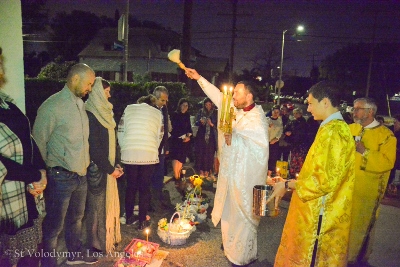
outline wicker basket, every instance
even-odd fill
[[[179,220],[181,219],[180,216],[179,212],[175,212],[172,216],[168,225],[168,231],[163,230],[159,228],[158,229],[157,233],[163,242],[174,246],[177,245],[181,245],[185,244],[187,239],[190,235],[195,229],[195,226],[192,226],[191,229],[185,230],[187,231],[176,233],[178,232],[171,232],[170,230],[173,219],[175,215],[178,215]]]

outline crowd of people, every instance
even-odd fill
[[[288,176],[294,178],[299,174],[308,151],[314,139],[319,127],[319,122],[315,120],[312,116],[307,119],[303,116],[303,110],[299,107],[292,110],[292,118],[288,117],[290,113],[285,105],[274,105],[271,109],[271,111],[266,114],[269,124],[268,132],[269,136],[269,157],[268,164],[269,176],[273,175],[278,168],[277,161],[282,161],[287,163],[288,169]]]
[[[57,250],[60,235],[65,228],[65,240],[68,251],[67,265],[92,264],[98,261],[93,252],[112,252],[121,240],[120,217],[124,217],[126,226],[136,225],[139,231],[151,226],[149,212],[171,210],[163,191],[166,158],[171,159],[173,176],[176,186],[180,185],[183,165],[195,150],[195,170],[204,178],[219,172],[212,215],[213,225],[221,224],[222,250],[233,266],[245,266],[257,260],[257,230],[260,218],[252,212],[253,186],[268,183],[274,185],[274,192],[267,202],[274,201],[277,209],[280,201],[289,188],[293,193],[274,266],[340,266],[365,264],[370,254],[374,227],[390,176],[394,177],[399,167],[399,148],[400,117],[396,115],[393,131],[376,120],[377,107],[372,98],[359,98],[354,101],[353,123],[348,124],[339,110],[342,87],[330,82],[319,82],[308,91],[308,110],[313,116],[306,119],[301,108],[294,108],[292,118],[286,106],[275,105],[266,115],[261,106],[254,103],[257,95],[251,82],[241,81],[235,86],[231,105],[235,113],[231,132],[221,132],[218,128],[218,113],[223,104],[223,96],[219,89],[205,79],[195,69],[185,68],[186,75],[197,82],[206,95],[192,125],[189,112],[190,106],[188,98],[180,98],[175,111],[169,114],[167,107],[169,92],[164,86],[157,86],[152,92],[126,107],[119,123],[115,121],[111,102],[112,90],[110,83],[96,74],[87,64],[79,63],[70,68],[64,88],[47,99],[39,108],[32,130],[28,119],[18,108],[12,98],[0,91],[0,238],[7,245],[7,237],[19,238],[17,249],[35,251],[41,245],[43,249],[42,266],[57,266],[57,257],[46,256]],[[288,161],[289,179],[267,179],[276,169],[277,161]],[[117,181],[122,175],[126,182],[125,193],[118,188]],[[37,206],[43,198],[45,202],[45,217]],[[12,265],[23,260],[13,255],[8,260]],[[83,222],[86,227],[86,243],[82,239]],[[4,83],[4,74],[0,66],[0,85]],[[215,156],[221,165],[215,169]],[[136,203],[139,207],[137,216],[134,211]],[[196,137],[192,129],[197,126]],[[0,252],[8,248],[2,245]],[[88,95],[86,102],[81,99]],[[0,65],[2,61],[0,48]]]

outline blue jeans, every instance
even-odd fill
[[[68,252],[83,252],[82,244],[80,239],[82,230],[82,219],[84,215],[87,192],[87,183],[86,176],[79,176],[78,174],[66,171],[60,171],[50,168],[47,173],[48,184],[44,192],[45,196],[46,214],[43,223],[43,246],[44,252],[54,252],[57,248],[57,239],[63,228],[65,223],[65,239]],[[42,266],[56,266],[57,258],[53,257],[44,257],[42,261]]]
[[[274,144],[269,144],[269,155],[268,166],[268,170],[272,171],[273,173],[276,169],[276,163],[279,159],[280,161],[280,156],[279,143],[277,142]]]

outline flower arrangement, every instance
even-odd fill
[[[216,178],[212,177],[201,177],[198,175],[194,175],[189,177],[190,182],[192,183],[194,188],[198,187],[200,189],[200,191],[202,187],[206,188],[210,188],[213,187],[214,179]],[[197,194],[201,194],[201,191],[199,192],[197,192]]]
[[[192,175],[194,176],[190,176],[189,179],[195,187],[198,186],[200,186],[200,188],[203,182],[203,179],[198,175]]]
[[[168,222],[166,218],[163,218],[159,220],[158,224],[158,228],[165,231],[168,231]]]
[[[173,245],[181,245],[185,243],[187,238],[189,237],[192,232],[196,230],[196,228],[191,220],[187,219],[181,217],[179,211],[173,214],[169,223],[167,223],[167,219],[165,218],[160,219],[158,223],[158,228],[157,233],[163,242]],[[174,219],[175,215],[179,217]]]
[[[175,218],[172,222],[173,223],[168,223],[167,219],[165,218],[163,218],[159,220],[158,225],[158,229],[164,231],[169,231],[172,233],[180,233],[192,230],[193,223],[191,220],[182,218],[182,219]]]
[[[207,218],[207,214],[208,204],[211,201],[207,198],[204,198],[201,194],[201,189],[202,179],[198,177],[193,177],[193,181],[196,185],[191,191],[186,194],[186,200],[182,203],[177,203],[175,207],[176,211],[180,214],[183,219],[188,219],[193,226],[202,222]]]

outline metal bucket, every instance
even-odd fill
[[[267,204],[266,203],[267,200],[270,196],[272,194],[273,188],[271,185],[257,185],[253,187],[253,213],[258,216],[266,216],[273,217],[277,215],[277,211],[275,209],[275,203],[274,199],[270,199],[272,200]]]

